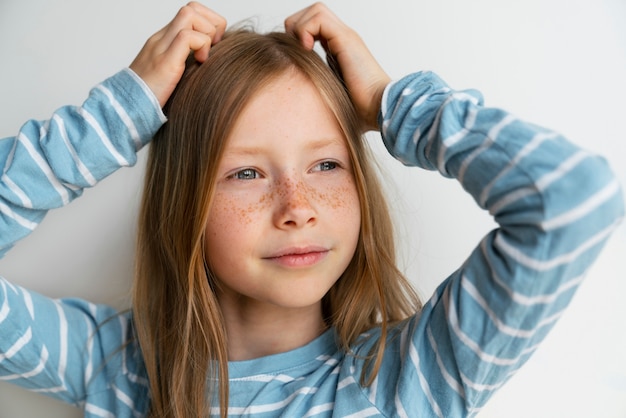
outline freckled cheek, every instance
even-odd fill
[[[360,225],[360,207],[358,194],[355,185],[351,183],[350,184],[340,185],[329,188],[323,192],[317,193],[317,198],[321,204],[333,212],[333,216],[337,221],[342,220],[348,224],[355,224]]]
[[[218,192],[214,199],[213,206],[210,211],[207,227],[207,232],[216,235],[229,231],[246,229],[251,225],[256,223],[262,210],[268,206],[269,199],[265,195],[260,198],[256,198],[248,196],[229,196],[223,193]]]

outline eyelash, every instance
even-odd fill
[[[258,179],[260,176],[259,172],[255,169],[251,168],[245,168],[230,175],[229,178],[236,180],[251,180]],[[340,165],[336,162],[331,160],[327,160],[319,163],[314,166],[315,169],[312,171],[329,171],[337,169]]]

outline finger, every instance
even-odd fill
[[[297,13],[289,17],[285,22],[286,30],[294,35],[300,40],[304,47],[309,49],[313,48],[315,40],[320,40],[329,48],[332,53],[339,52],[331,46],[335,39],[343,37],[340,35],[350,29],[342,22],[324,5],[318,2],[312,6]]]
[[[187,5],[195,10],[200,16],[204,17],[204,19],[212,24],[215,30],[214,34],[212,38],[214,44],[221,41],[226,29],[227,25],[226,19],[214,11],[199,3],[195,2],[191,2]],[[200,28],[194,27],[194,29],[203,32]]]
[[[206,34],[191,30],[182,30],[177,35],[172,42],[170,46],[163,54],[164,60],[169,62],[180,63],[181,68],[183,67],[190,50],[194,50],[194,56],[197,61],[202,62],[207,58],[211,44],[212,38]]]
[[[210,36],[213,44],[220,41],[226,28],[226,20],[215,12],[197,3],[190,3],[180,9],[175,17],[171,22],[155,35],[157,42],[165,49],[171,44],[181,31],[190,29]]]
[[[304,47],[308,49],[312,49],[317,36],[314,30],[307,30],[307,22],[309,22],[313,5],[293,14],[284,21],[285,31],[293,35],[300,40]]]
[[[284,24],[286,32],[294,34],[294,28],[299,21],[309,8],[305,8],[291,15],[285,19]]]

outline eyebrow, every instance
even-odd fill
[[[309,151],[314,151],[328,147],[342,144],[342,139],[332,137],[334,138],[322,138],[311,141],[306,144],[305,148]],[[242,147],[233,147],[228,150],[228,154],[233,155],[255,155],[263,152],[264,149],[260,147],[250,146],[251,147],[246,146]]]

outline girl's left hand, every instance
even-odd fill
[[[339,19],[323,3],[316,3],[288,17],[285,21],[285,28],[287,32],[295,35],[307,49],[312,49],[316,40],[321,42],[327,53],[331,55],[337,61],[344,81],[361,120],[364,130],[379,130],[377,119],[383,92],[390,79],[372,55],[359,35]]]

